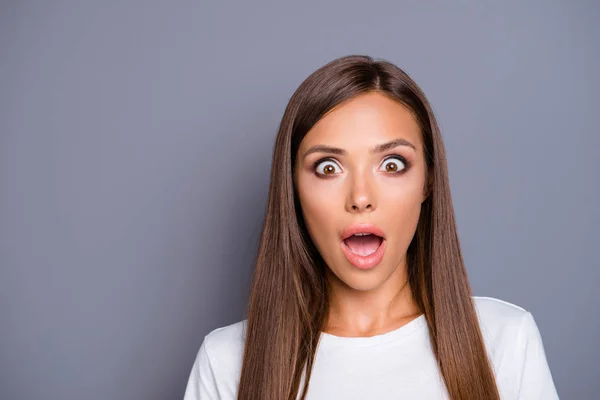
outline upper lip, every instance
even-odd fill
[[[364,233],[373,234],[385,239],[385,235],[383,231],[378,227],[372,224],[352,224],[344,229],[341,234],[341,240],[344,240],[353,235],[359,233]]]

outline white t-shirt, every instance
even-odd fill
[[[341,337],[323,333],[316,354],[307,397],[308,400],[357,399],[449,399],[448,394],[437,367],[429,341],[429,334],[425,316],[421,315],[404,326],[386,333],[369,337]],[[487,351],[491,361],[501,398],[505,400],[553,400],[558,398],[546,357],[540,333],[531,313],[513,304],[492,298],[475,296],[474,300]],[[246,320],[211,331],[204,339],[192,368],[185,394],[184,400],[228,400],[236,398],[241,368]]]

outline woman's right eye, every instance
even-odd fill
[[[341,172],[341,169],[338,164],[331,160],[325,160],[316,163],[315,166],[315,174],[323,176],[328,176],[336,174]]]

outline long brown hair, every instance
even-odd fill
[[[305,398],[320,334],[326,322],[329,302],[324,262],[312,242],[305,227],[293,179],[293,167],[300,142],[307,133],[328,111],[359,94],[367,92],[380,92],[399,102],[411,110],[421,128],[430,187],[429,195],[423,204],[415,235],[407,251],[408,274],[413,296],[426,318],[429,329],[431,345],[448,392],[453,400],[500,399],[483,341],[460,248],[450,191],[445,152],[439,128],[430,105],[420,88],[403,70],[386,61],[356,55],[338,58],[315,71],[298,88],[289,101],[280,125],[274,148],[266,213],[259,244],[249,302],[242,370],[238,390],[238,400],[275,400]]]

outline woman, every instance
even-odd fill
[[[336,59],[310,75],[292,96],[283,117],[275,143],[266,216],[262,230],[251,291],[247,320],[215,330],[205,337],[189,377],[185,399],[253,399],[270,400],[293,399],[558,399],[537,326],[531,314],[518,306],[496,299],[472,296],[458,241],[442,137],[430,106],[420,88],[402,70],[388,62],[364,56],[349,56]]]

